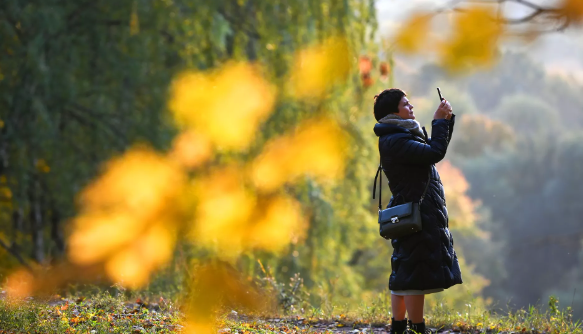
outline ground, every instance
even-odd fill
[[[174,303],[163,298],[135,299],[129,300],[123,296],[111,296],[105,292],[89,298],[52,296],[44,299],[29,298],[19,302],[13,302],[0,298],[0,334],[7,333],[86,333],[90,334],[105,333],[184,333],[184,315]],[[389,315],[384,312],[372,315],[360,316],[356,314],[346,315],[340,314],[315,317],[312,311],[302,315],[275,315],[249,316],[233,310],[222,310],[218,316],[216,327],[219,334],[327,333],[388,333],[389,329],[388,323]],[[427,314],[428,325],[437,333],[485,333],[508,334],[512,333],[551,334],[583,334],[582,330],[578,322],[573,322],[568,311],[553,311],[549,313],[532,308],[502,315],[485,312],[481,315],[470,318],[457,312]]]

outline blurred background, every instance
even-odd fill
[[[553,294],[579,318],[583,317],[582,230],[579,191],[583,176],[583,39],[578,24],[582,9],[563,30],[551,25],[548,34],[533,31],[548,24],[527,19],[520,36],[502,38],[508,29],[466,25],[454,9],[466,2],[378,0],[216,1],[4,1],[0,4],[0,277],[9,288],[42,270],[52,276],[51,288],[72,282],[119,282],[145,293],[175,296],[198,295],[213,301],[217,295],[200,293],[209,289],[252,305],[242,294],[233,293],[231,277],[272,290],[280,306],[289,312],[310,307],[346,312],[387,298],[391,244],[378,236],[376,205],[371,193],[378,155],[372,110],[373,95],[392,86],[406,90],[419,121],[428,128],[439,101],[435,88],[439,86],[457,116],[455,132],[446,159],[437,165],[446,191],[452,231],[465,283],[428,298],[430,306],[445,304],[457,310],[515,308],[545,303]],[[512,3],[498,12],[509,18],[530,15],[526,8]],[[26,295],[47,287],[37,281],[17,291]],[[410,20],[421,9],[436,16],[412,24]],[[573,1],[532,2],[546,6],[576,6]],[[490,15],[490,10],[470,9],[467,15]],[[412,49],[403,36],[425,43]],[[447,49],[445,53],[434,52],[439,39]],[[461,40],[462,49],[446,42]]]
[[[545,304],[551,295],[557,296],[564,306],[572,305],[576,316],[583,317],[581,287],[581,209],[576,194],[583,179],[579,175],[579,146],[582,122],[583,62],[583,40],[579,29],[573,28],[561,32],[546,34],[526,43],[509,39],[500,44],[498,60],[492,67],[461,76],[449,76],[432,55],[395,56],[395,82],[411,96],[420,122],[429,127],[437,99],[436,87],[440,87],[444,95],[454,106],[454,112],[458,115],[455,133],[446,159],[461,172],[468,184],[467,194],[474,203],[473,231],[453,233],[466,262],[478,273],[489,281],[480,294],[500,307]],[[380,31],[390,34],[406,21],[408,14],[420,7],[436,11],[448,2],[430,1],[411,1],[395,10],[394,1],[376,2]],[[508,17],[520,17],[530,11],[510,2],[505,9]],[[559,1],[534,1],[538,4],[553,5]],[[445,180],[444,187],[456,187]],[[438,35],[442,30],[437,29],[432,32]],[[452,205],[448,197],[448,207]]]

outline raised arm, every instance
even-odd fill
[[[445,119],[436,119],[432,121],[432,134],[431,141],[427,144],[415,140],[408,136],[407,137],[401,136],[395,138],[384,143],[389,159],[393,159],[399,162],[407,164],[434,164],[442,160],[445,156],[449,142],[450,137],[450,121]]]

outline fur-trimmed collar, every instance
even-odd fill
[[[404,119],[399,116],[395,114],[389,114],[383,118],[379,120],[379,123],[391,124],[399,126],[404,128],[410,131],[414,134],[422,138],[425,138],[424,134],[421,129],[420,123],[413,119]]]

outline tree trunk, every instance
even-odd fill
[[[22,207],[19,206],[14,209],[12,213],[13,231],[12,240],[17,240],[18,234],[21,233],[25,233],[24,219],[24,215]]]
[[[60,228],[60,215],[58,210],[55,205],[52,205],[51,224],[51,236],[52,240],[55,244],[56,248],[56,252],[55,256],[60,257],[64,252],[64,247],[65,249],[63,234]]]
[[[41,192],[40,185],[36,179],[34,182],[34,187],[31,198],[31,209],[30,213],[32,233],[33,249],[33,257],[38,263],[42,263],[44,260],[44,249],[43,226],[43,222],[41,201],[40,190]]]

